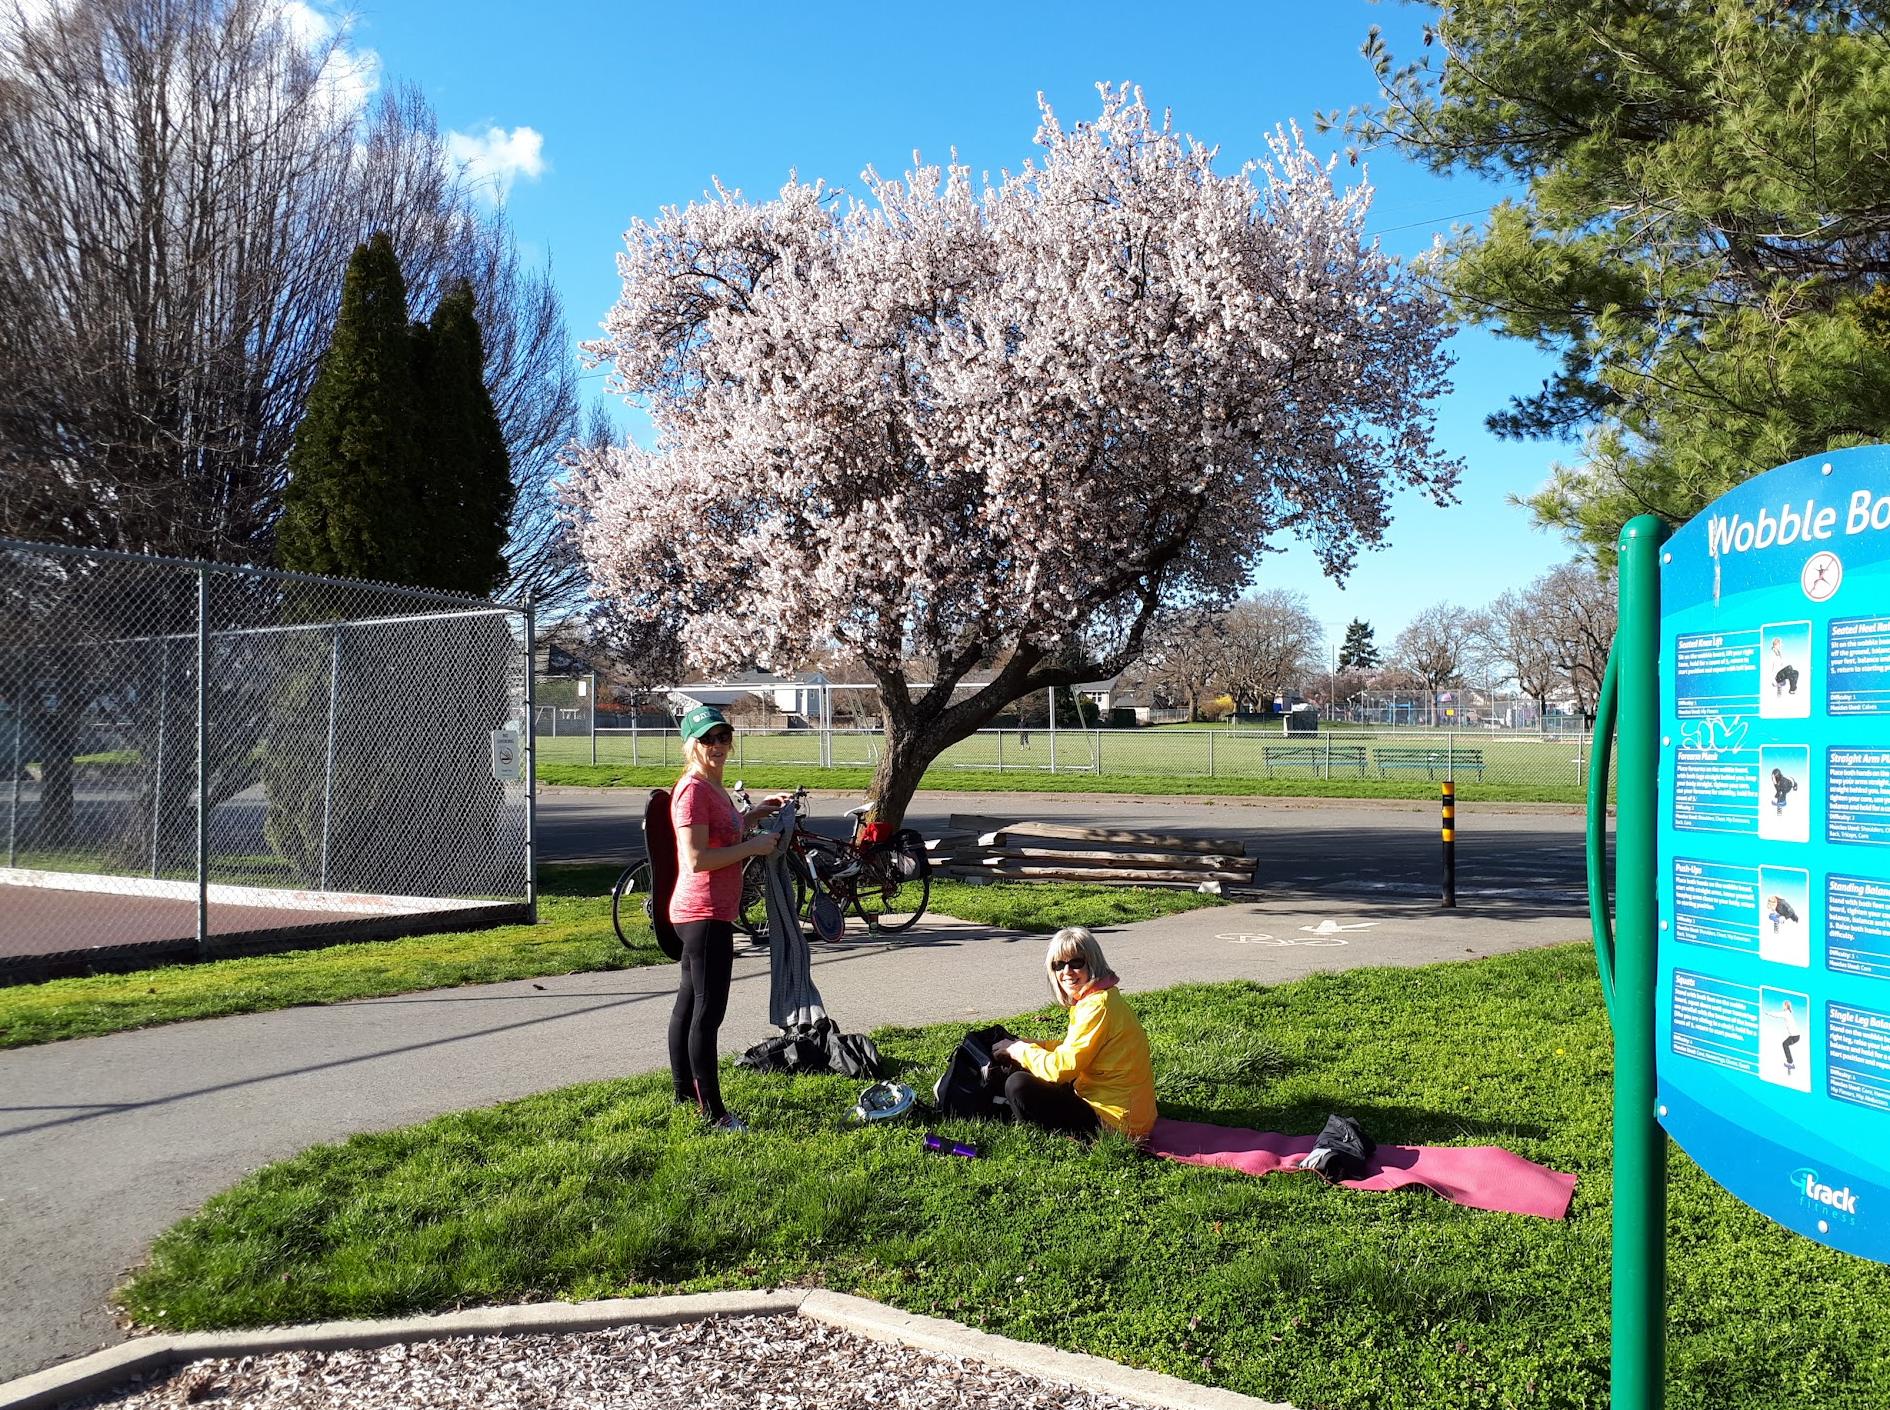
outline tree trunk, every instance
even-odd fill
[[[43,712],[33,733],[38,738],[41,770],[39,802],[36,817],[35,842],[44,847],[61,847],[74,840],[75,780],[74,756],[78,723],[76,709],[62,696],[59,707]]]
[[[897,732],[890,718],[887,723],[884,747],[874,773],[870,795],[875,804],[869,819],[894,830],[902,825],[911,800],[931,762],[953,741],[942,738],[936,727],[919,727],[904,733]]]

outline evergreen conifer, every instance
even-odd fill
[[[471,285],[462,279],[441,300],[428,327],[415,329],[415,378],[420,390],[422,425],[421,462],[425,470],[420,491],[435,542],[430,585],[481,596],[493,594],[507,573],[504,554],[514,495],[510,458],[500,422],[484,379],[483,345]]]
[[[334,335],[312,389],[288,460],[290,475],[277,532],[277,562],[285,569],[416,585],[428,581],[419,547],[434,533],[422,510],[416,387],[404,280],[389,236],[379,232],[356,249],[348,264]]]
[[[1375,645],[1373,628],[1362,619],[1353,619],[1348,625],[1338,656],[1337,665],[1339,670],[1374,670],[1380,663],[1380,654]]]

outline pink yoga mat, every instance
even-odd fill
[[[1498,1147],[1408,1147],[1379,1144],[1362,1179],[1337,1182],[1353,1190],[1382,1191],[1418,1184],[1461,1206],[1561,1220],[1567,1215],[1577,1177],[1551,1170]],[[1183,1163],[1224,1167],[1257,1176],[1292,1167],[1298,1158],[1313,1150],[1316,1136],[1298,1136],[1158,1118],[1144,1148],[1150,1153]]]

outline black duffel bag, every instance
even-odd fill
[[[888,1075],[885,1063],[873,1040],[865,1035],[842,1033],[831,1018],[823,1018],[811,1025],[794,1025],[743,1052],[736,1065],[758,1071],[803,1074],[839,1074],[876,1081]]]

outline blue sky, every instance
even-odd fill
[[[528,8],[478,0],[410,0],[355,9],[350,44],[378,57],[381,80],[417,83],[468,159],[486,164],[507,187],[507,211],[529,256],[551,260],[574,339],[590,337],[619,292],[613,259],[630,219],[698,198],[714,175],[756,197],[771,195],[791,171],[854,187],[864,165],[903,172],[914,148],[942,161],[952,146],[976,172],[1016,166],[1031,153],[1041,89],[1066,122],[1095,114],[1097,81],[1133,81],[1186,132],[1220,147],[1227,167],[1263,152],[1268,130],[1296,119],[1312,139],[1313,113],[1370,99],[1377,90],[1359,47],[1372,23],[1383,26],[1399,56],[1416,53],[1421,7],[1346,0],[1307,5],[1278,0],[1156,8],[1118,3],[904,7],[826,4],[700,7],[560,3]],[[1534,388],[1549,364],[1529,348],[1468,331],[1455,339],[1457,392],[1439,409],[1442,445],[1468,462],[1457,506],[1443,511],[1409,494],[1398,501],[1388,549],[1362,558],[1344,591],[1323,577],[1305,549],[1268,557],[1260,584],[1301,590],[1335,639],[1353,616],[1372,622],[1381,647],[1417,612],[1440,599],[1476,607],[1573,555],[1504,498],[1535,488],[1572,445],[1497,442],[1482,420],[1512,392]],[[1376,195],[1369,226],[1394,253],[1414,254],[1456,218],[1475,220],[1504,191],[1463,177],[1437,179],[1382,151],[1366,158]],[[590,398],[604,397],[601,370],[583,382]]]

